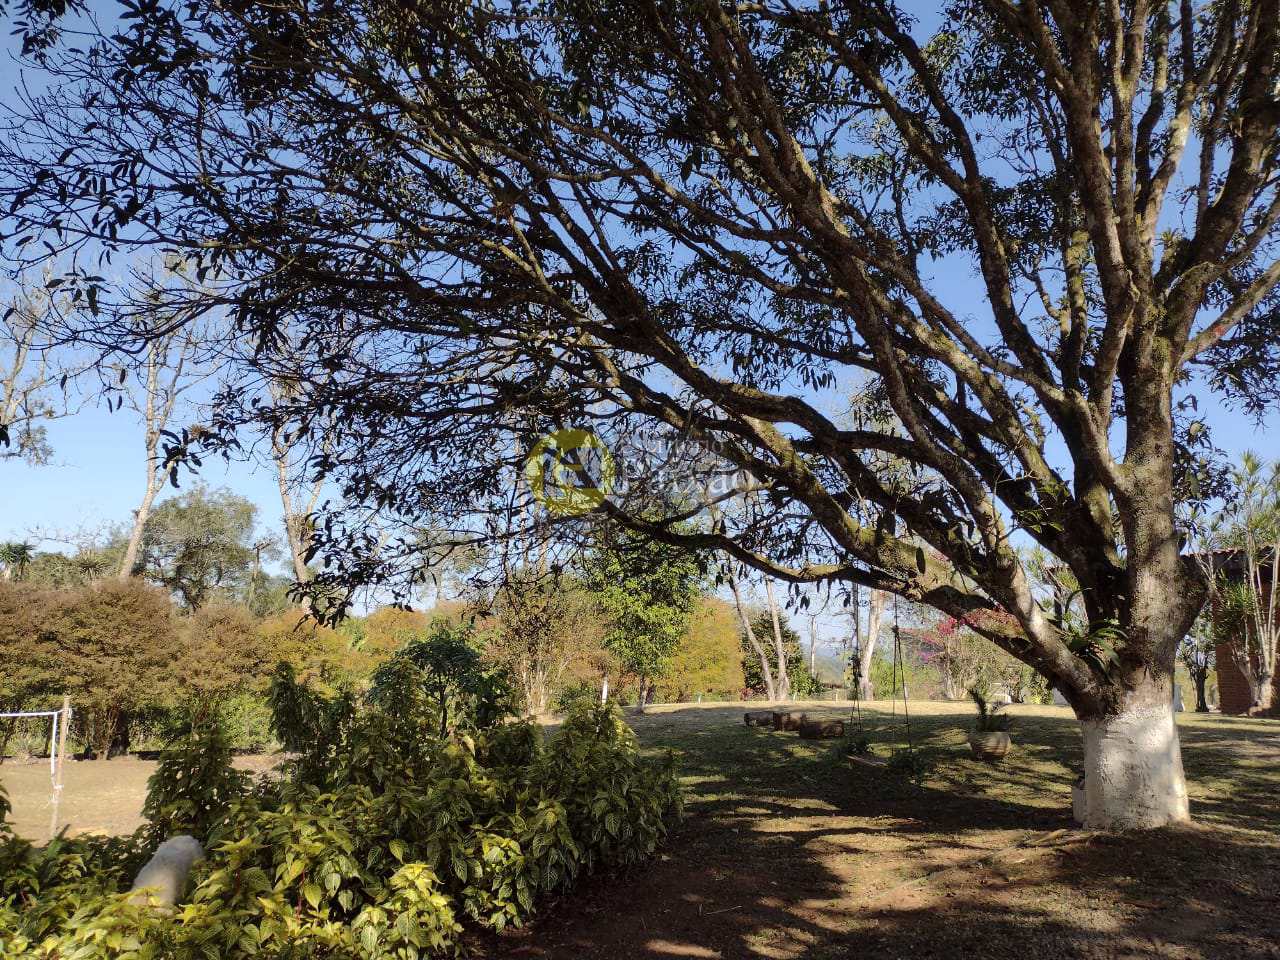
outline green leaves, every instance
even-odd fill
[[[550,746],[525,724],[491,730],[479,739],[488,766],[463,742],[441,742],[399,768],[383,749],[394,719],[376,708],[346,731],[330,783],[309,782],[301,765],[288,780],[250,785],[230,767],[230,750],[216,723],[199,727],[164,758],[153,780],[147,808],[156,821],[133,841],[59,840],[42,852],[0,830],[0,922],[26,955],[91,960],[120,957],[153,960],[206,957],[232,960],[287,955],[409,960],[454,952],[463,919],[496,930],[528,922],[543,894],[565,887],[585,870],[634,863],[650,854],[666,833],[666,821],[680,809],[674,761],[646,761],[616,707],[588,703],[575,708]],[[206,839],[207,859],[197,870],[189,900],[171,917],[139,911],[121,893],[151,845],[146,838],[188,825]],[[372,757],[399,773],[372,785],[345,767],[366,765]],[[409,724],[398,735],[430,742],[428,731]],[[303,696],[291,705],[301,713],[320,706]]]
[[[232,767],[232,744],[218,715],[198,719],[186,735],[164,753],[155,771],[148,780],[148,791],[143,811],[144,816],[150,823],[149,836],[157,843],[170,836],[181,833],[190,833],[200,838],[207,837],[232,804],[248,790],[249,775]]]
[[[611,624],[604,643],[632,673],[646,678],[661,675],[684,634],[701,586],[703,574],[697,553],[666,545],[639,535],[622,535],[620,539],[594,554],[588,561],[587,581]]]

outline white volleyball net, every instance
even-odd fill
[[[71,708],[66,698],[59,710],[36,711],[0,712],[0,731],[6,760],[10,762],[26,760],[48,764],[49,777],[50,837],[56,835],[59,825],[59,811],[63,786],[63,776],[68,730],[71,719]]]

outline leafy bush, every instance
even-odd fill
[[[275,697],[278,730],[308,724],[331,744],[340,737],[345,760],[299,764],[285,780],[248,784],[231,769],[229,740],[216,723],[199,726],[164,760],[151,781],[146,810],[154,821],[130,840],[59,840],[41,851],[0,831],[0,929],[22,956],[57,958],[318,958],[410,960],[454,952],[463,922],[498,930],[527,922],[544,894],[567,888],[584,872],[635,863],[654,852],[680,802],[672,757],[654,762],[640,756],[634,736],[615,707],[588,704],[575,709],[549,744],[532,724],[514,723],[448,738],[435,737],[375,704],[344,701],[341,709],[301,685],[281,683]],[[189,901],[170,916],[138,909],[121,891],[158,838],[169,830],[191,828],[206,840],[207,860],[197,868]]]
[[[496,727],[483,736],[478,743],[478,754],[486,766],[500,768],[529,766],[543,755],[543,737],[540,726],[531,721],[525,720]]]
[[[238,750],[246,750],[256,753],[269,752],[274,747],[271,723],[272,715],[267,703],[260,695],[239,694],[228,698],[222,703],[221,712],[226,733],[233,747]]]
[[[244,794],[250,785],[248,775],[233,768],[231,742],[218,714],[195,720],[188,733],[163,755],[148,782],[148,792],[143,811],[150,824],[150,835],[156,843],[174,834],[187,833],[200,837],[207,836],[212,826],[220,821],[231,803]]]
[[[471,643],[471,628],[464,624],[453,624],[439,618],[434,621],[426,635],[412,639],[374,672],[369,698],[371,703],[404,715],[431,714],[441,737],[458,728],[482,730],[497,724],[513,713],[512,693],[504,673],[485,668],[478,652]]]
[[[299,776],[310,782],[323,781],[345,762],[348,752],[348,737],[356,715],[357,703],[354,694],[348,689],[340,689],[335,696],[327,696],[298,681],[291,665],[282,661],[276,668],[268,690],[267,701],[272,716],[271,729],[285,749],[297,755],[293,765]]]
[[[567,714],[581,701],[589,703],[599,702],[601,693],[600,685],[581,681],[566,686],[556,693],[553,702],[553,708],[555,712],[561,715]]]

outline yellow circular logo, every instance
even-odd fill
[[[589,512],[599,506],[611,490],[614,478],[614,461],[605,443],[591,431],[579,428],[556,430],[542,437],[530,452],[525,465],[525,475],[536,500],[553,513],[564,515],[577,515]]]

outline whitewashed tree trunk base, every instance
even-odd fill
[[[1085,766],[1084,824],[1088,829],[1113,830],[1153,828],[1190,819],[1188,802],[1178,734],[1171,704],[1132,708],[1117,716],[1099,720],[1082,720]]]

